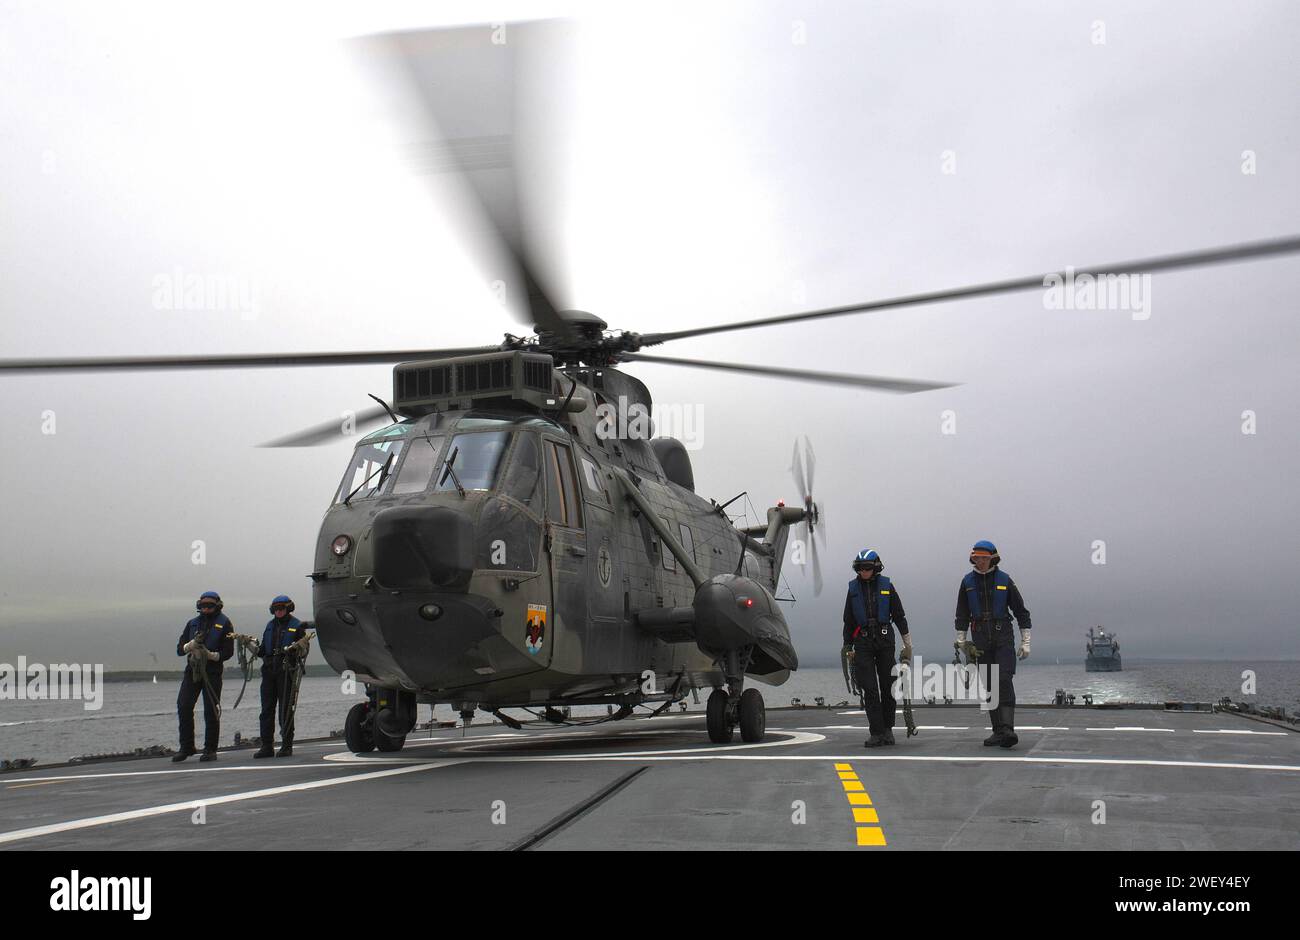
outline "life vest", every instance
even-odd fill
[[[849,596],[855,624],[854,637],[858,636],[871,620],[887,627],[890,622],[890,605],[892,594],[892,583],[888,577],[881,574],[865,584],[874,592],[871,599],[875,604],[875,615],[869,618],[867,613],[869,600],[863,588],[864,582],[859,578],[854,578],[849,585]]]
[[[973,621],[983,620],[985,613],[991,613],[993,621],[1008,621],[1008,592],[1013,583],[1011,577],[1000,569],[996,569],[992,574],[992,581],[990,593],[992,602],[992,612],[983,611],[983,599],[980,581],[983,577],[973,570],[964,576],[962,584],[967,599],[970,616]]]
[[[268,623],[264,631],[261,645],[264,655],[278,654],[285,648],[301,638],[305,633],[301,628],[301,622],[291,615],[281,622],[273,618]],[[279,638],[277,644],[275,634],[279,626]]]
[[[223,640],[227,632],[233,632],[233,622],[222,613],[217,613],[210,623],[205,624],[202,616],[197,616],[188,621],[186,627],[186,640],[201,638],[206,649],[213,651],[219,651]]]

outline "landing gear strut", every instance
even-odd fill
[[[742,741],[752,743],[761,741],[765,733],[765,709],[761,694],[757,689],[743,689],[744,674],[752,654],[751,648],[727,651],[719,660],[727,682],[727,690],[715,689],[708,699],[706,709],[706,725],[711,742],[718,744],[726,744],[732,741],[735,727],[739,723]]]

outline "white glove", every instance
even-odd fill
[[[220,653],[217,651],[206,651],[207,659],[211,661],[218,661],[220,657]]]
[[[192,652],[198,642],[197,639],[192,639],[185,644],[182,648],[183,652],[187,653]]]
[[[967,640],[967,631],[963,630],[958,630],[956,633],[956,646],[963,647]]]
[[[901,658],[905,660],[910,660],[913,655],[913,651],[910,634],[903,635],[903,640],[901,654]]]
[[[1030,654],[1030,632],[1027,628],[1020,631],[1021,643],[1019,651],[1019,659],[1026,659]]]

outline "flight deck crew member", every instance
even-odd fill
[[[274,754],[274,735],[277,719],[277,706],[286,702],[292,692],[291,683],[294,668],[298,662],[305,660],[308,650],[307,630],[299,620],[292,616],[296,604],[287,595],[278,595],[268,605],[272,618],[268,623],[258,647],[258,654],[263,660],[261,679],[260,749],[254,754],[254,758],[268,758]],[[293,741],[293,718],[289,716],[284,729],[279,757],[291,756]]]
[[[1014,729],[1015,695],[1013,681],[1017,658],[1023,659],[1029,656],[1031,619],[1017,587],[1011,577],[999,568],[1000,557],[992,541],[982,540],[975,543],[968,558],[975,569],[965,575],[960,586],[955,617],[957,644],[969,654],[977,652],[982,684],[991,691],[990,665],[998,666],[998,707],[990,710],[992,733],[984,742],[985,746],[1014,747],[1019,741]],[[1016,650],[1012,633],[1012,613],[1020,630],[1021,645]],[[967,640],[967,629],[973,632],[973,643]]]
[[[196,604],[197,615],[187,622],[178,641],[176,654],[187,657],[187,665],[177,699],[179,722],[180,751],[172,758],[175,762],[183,761],[195,753],[194,706],[201,693],[203,698],[205,726],[205,743],[201,761],[215,760],[220,728],[220,696],[224,663],[234,655],[234,626],[231,620],[221,612],[223,604],[216,591],[203,592]]]
[[[892,693],[892,671],[895,664],[894,635],[891,620],[896,624],[903,640],[902,658],[911,660],[912,650],[909,629],[901,601],[889,578],[880,574],[883,564],[877,551],[865,549],[854,558],[853,566],[856,576],[849,584],[843,616],[843,647],[852,650],[855,678],[862,693],[863,706],[868,718],[870,736],[865,742],[866,748],[895,744],[892,728],[896,717],[896,702]]]

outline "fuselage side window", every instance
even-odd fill
[[[679,524],[680,541],[682,546],[693,562],[698,560],[695,555],[693,540],[693,535],[689,527],[685,524]]]
[[[567,445],[551,441],[546,441],[547,461],[548,517],[553,524],[574,528],[582,528],[581,506],[570,449]]]
[[[661,538],[661,547],[662,563],[665,570],[672,571],[676,571],[676,561],[675,557],[667,544],[662,544]],[[660,518],[666,530],[671,531],[671,526],[668,519],[661,516]]]

